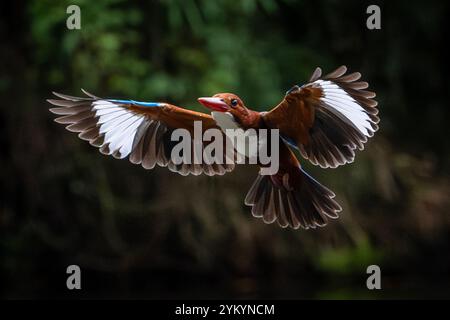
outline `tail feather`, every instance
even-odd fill
[[[301,227],[306,229],[320,227],[326,225],[329,218],[334,219],[338,218],[338,213],[342,210],[339,204],[334,200],[335,194],[304,171],[300,167],[293,177],[288,177],[289,181],[295,181],[298,183],[292,183],[288,186],[275,183],[271,176],[265,176],[259,175],[250,189],[245,200],[246,205],[252,206],[252,215],[258,218],[262,218],[265,223],[272,223],[276,221],[281,227],[285,228],[289,226],[295,229]]]

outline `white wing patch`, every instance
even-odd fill
[[[145,115],[137,114],[125,109],[121,106],[106,100],[97,100],[92,103],[93,108],[92,109],[98,119],[97,123],[99,128],[99,133],[104,134],[104,140],[102,146],[108,145],[109,154],[119,153],[119,158],[123,159],[129,155],[133,149],[133,144],[135,140],[139,126],[145,121],[147,121]]]
[[[323,89],[323,95],[320,99],[324,102],[326,106],[330,107],[342,114],[363,134],[370,138],[373,134],[372,124],[373,122],[362,106],[344,90],[333,82],[325,80],[317,80],[312,84],[317,84]]]

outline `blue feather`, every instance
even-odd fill
[[[162,103],[150,102],[142,102],[131,100],[122,100],[112,99],[108,99],[108,101],[109,101],[122,104],[130,104],[138,106],[149,107],[159,107],[163,105]]]
[[[280,135],[283,141],[284,141],[289,145],[292,147],[295,147],[293,148],[298,149],[298,147],[294,140],[291,138],[281,135]]]

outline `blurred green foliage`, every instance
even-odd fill
[[[2,286],[6,297],[39,297],[64,295],[65,267],[76,262],[87,273],[87,295],[97,297],[178,297],[373,298],[434,295],[440,297],[449,294],[442,279],[449,279],[450,219],[448,213],[449,201],[448,82],[443,71],[449,68],[445,48],[447,2],[435,2],[433,6],[415,0],[406,3],[376,1],[382,8],[382,30],[370,31],[365,26],[367,2],[270,0],[218,1],[201,0],[127,1],[120,0],[36,1],[2,2],[0,32],[0,74],[1,168],[0,243]],[[316,231],[284,230],[254,219],[242,201],[256,174],[256,168],[243,167],[223,177],[181,177],[161,168],[148,172],[125,161],[106,158],[53,122],[45,100],[53,90],[78,95],[80,86],[100,96],[123,97],[146,101],[166,101],[202,111],[195,98],[224,91],[237,93],[253,109],[266,110],[275,105],[290,86],[305,82],[317,65],[326,72],[344,63],[353,71],[360,71],[378,96],[382,128],[352,164],[335,170],[320,170],[304,162],[305,168],[335,192],[344,210],[341,218]],[[368,264],[379,264],[383,271],[383,295],[365,290],[365,271]],[[66,29],[67,5],[76,3],[81,9],[81,30]]]

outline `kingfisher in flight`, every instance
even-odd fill
[[[58,99],[47,99],[49,103],[56,106],[49,111],[60,116],[54,121],[66,125],[67,130],[78,133],[80,138],[99,148],[101,153],[121,159],[128,157],[133,164],[139,164],[147,170],[159,165],[184,175],[191,174],[222,175],[235,169],[234,163],[175,163],[170,156],[174,145],[170,134],[175,130],[181,128],[193,133],[196,120],[201,122],[203,131],[213,128],[221,130],[225,136],[226,129],[279,129],[279,169],[275,174],[267,175],[258,174],[245,199],[245,204],[251,207],[252,216],[260,218],[266,223],[276,222],[282,227],[302,228],[306,229],[324,226],[330,218],[335,220],[342,209],[334,199],[336,194],[306,173],[293,151],[297,150],[302,157],[323,168],[334,168],[354,161],[356,149],[363,150],[365,142],[377,132],[379,119],[375,93],[367,90],[368,83],[360,80],[360,72],[348,73],[344,65],[332,72],[322,77],[321,68],[316,68],[307,84],[294,86],[288,90],[280,103],[267,112],[255,111],[246,106],[242,99],[231,93],[218,93],[211,97],[198,98],[199,103],[211,110],[211,114],[193,111],[167,103],[99,98],[82,89],[86,97],[75,97],[53,92]]]

